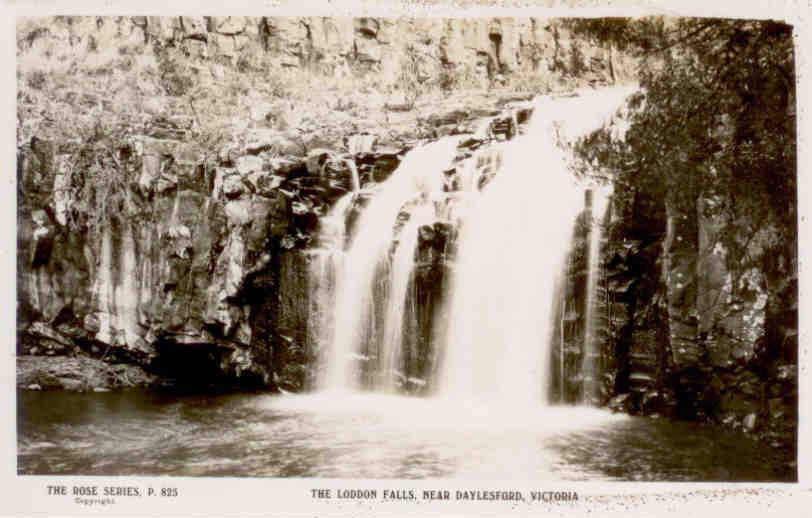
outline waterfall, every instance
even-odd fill
[[[387,290],[381,289],[377,281],[381,273],[390,271],[389,254],[395,235],[397,217],[408,203],[429,203],[429,194],[442,191],[442,173],[450,164],[455,154],[459,137],[449,137],[412,149],[403,159],[400,165],[385,182],[370,188],[368,204],[361,211],[348,247],[335,271],[333,311],[331,317],[333,328],[327,347],[325,368],[321,374],[320,387],[327,390],[350,391],[359,388],[361,368],[360,363],[372,360],[366,352],[372,350],[383,358],[393,358],[392,350],[384,350],[392,344],[378,342],[382,329],[376,318],[376,310],[389,304],[404,304],[385,295]],[[391,285],[391,281],[383,283],[385,288]],[[394,311],[383,310],[384,316]],[[411,273],[399,272],[400,276]]]
[[[560,145],[599,127],[629,93],[630,89],[608,89],[602,92],[560,99],[541,98],[536,101],[533,116],[525,133],[503,144],[500,169],[480,193],[475,194],[459,230],[458,256],[451,284],[448,330],[444,342],[444,355],[437,382],[439,396],[461,401],[486,399],[531,404],[544,401],[551,367],[549,363],[553,329],[551,316],[554,312],[555,294],[573,236],[574,223],[581,208],[583,191],[568,168],[567,155]]]
[[[581,401],[586,404],[594,404],[598,402],[600,396],[599,369],[598,361],[600,353],[599,339],[596,335],[597,316],[596,312],[598,280],[600,272],[600,255],[604,221],[608,209],[611,192],[611,185],[607,186],[597,186],[591,189],[590,231],[589,240],[587,288],[585,306],[585,317],[584,346],[581,370],[583,380]]]
[[[434,213],[429,205],[422,205],[411,213],[409,220],[400,232],[398,245],[392,260],[390,275],[391,283],[384,324],[381,370],[383,377],[382,388],[387,391],[393,391],[397,388],[396,381],[400,374],[398,370],[401,366],[402,360],[403,337],[404,321],[411,316],[407,311],[407,292],[415,265],[415,254],[418,241],[420,226],[431,224],[434,218]]]
[[[566,168],[562,151],[556,147],[552,124],[543,116],[534,118],[525,134],[504,145],[501,168],[490,182],[472,202],[473,206],[461,224],[456,269],[452,282],[450,318],[439,388],[439,395],[456,398],[471,397],[490,399],[518,398],[528,401],[539,401],[546,374],[546,358],[540,345],[548,339],[548,322],[539,316],[549,314],[556,281],[562,269],[562,260],[571,240],[573,223],[580,207],[578,189]],[[540,105],[537,110],[547,109]]]
[[[360,179],[359,174],[356,163],[353,159],[347,159],[346,163],[351,173],[351,187],[353,192],[356,192],[360,190]]]
[[[600,126],[631,89],[608,89],[567,98],[537,98],[529,125],[520,133],[514,112],[512,140],[488,143],[454,163],[461,137],[448,137],[412,149],[386,181],[362,187],[353,179],[353,192],[340,199],[320,224],[317,249],[311,251],[312,342],[317,343],[322,361],[316,385],[323,391],[351,393],[365,386],[389,392],[398,390],[412,374],[406,366],[418,341],[409,334],[429,331],[429,363],[433,391],[440,397],[457,401],[490,400],[537,404],[545,400],[551,373],[550,359],[565,262],[570,251],[576,219],[582,208],[584,188],[570,170],[567,146],[577,137]],[[431,236],[427,253],[439,253],[448,260],[429,327],[417,329],[416,272],[420,235],[433,224],[452,229],[442,251],[429,248],[438,244]],[[349,147],[357,152],[360,141]],[[592,237],[600,240],[596,226]]]
[[[329,213],[320,219],[317,239],[318,247],[310,252],[310,318],[309,325],[310,341],[319,348],[319,363],[322,369],[331,361],[329,350],[324,346],[331,341],[334,327],[332,310],[335,300],[334,278],[337,272],[341,270],[346,239],[346,221],[356,193],[347,193],[337,201]]]
[[[350,155],[354,156],[361,153],[370,153],[376,140],[376,136],[369,134],[350,135],[347,140],[347,146]],[[351,183],[353,191],[360,191],[360,180],[358,170],[354,158],[348,158],[346,163],[351,172]]]

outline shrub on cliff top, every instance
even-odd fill
[[[624,141],[613,140],[609,129],[586,137],[578,148],[583,158],[610,168],[615,172],[620,183],[668,197],[680,205],[693,204],[700,191],[705,196],[720,194],[727,201],[716,209],[732,226],[732,235],[752,235],[758,228],[738,228],[742,224],[759,226],[771,222],[781,228],[787,243],[794,241],[796,209],[795,204],[796,165],[794,64],[791,27],[770,21],[684,19],[669,26],[659,19],[628,21],[628,33],[615,23],[597,34],[625,45],[633,45],[642,57],[640,68],[642,95],[632,99],[630,125]],[[583,30],[595,30],[591,24]]]
[[[728,271],[740,275],[754,268],[765,275],[768,291],[768,316],[783,304],[793,304],[784,300],[796,267],[797,227],[795,101],[794,57],[791,26],[771,21],[692,19],[665,22],[662,18],[637,20],[587,21],[575,24],[576,30],[633,50],[639,56],[642,93],[631,100],[628,132],[623,140],[613,138],[611,129],[605,129],[583,139],[576,148],[585,163],[598,165],[611,171],[620,189],[615,189],[620,204],[639,193],[658,199],[686,214],[697,212],[698,200],[711,200],[702,206],[703,214],[721,226],[717,235],[727,252]]]

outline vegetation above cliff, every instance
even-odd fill
[[[685,19],[668,25],[662,19],[618,20],[575,22],[574,31],[626,48],[639,55],[642,93],[630,101],[631,112],[624,140],[613,138],[610,129],[595,133],[581,141],[578,150],[583,160],[614,172],[617,183],[629,189],[615,189],[623,197],[641,191],[683,207],[695,204],[698,196],[711,201],[704,206],[705,216],[724,221],[723,243],[741,271],[749,266],[764,267],[763,261],[777,261],[769,270],[791,271],[795,250],[797,205],[796,198],[795,92],[792,27],[771,21]],[[763,240],[759,257],[748,256],[752,239]],[[762,231],[771,228],[769,236]]]
[[[420,105],[433,100],[444,100],[464,92],[497,95],[518,91],[538,93],[571,86],[581,78],[595,82],[607,65],[594,58],[578,42],[560,43],[557,25],[542,26],[531,19],[489,22],[465,29],[453,26],[451,20],[439,20],[422,34],[407,32],[423,21],[361,18],[352,20],[188,17],[173,18],[115,17],[56,17],[22,20],[18,28],[18,144],[27,143],[32,135],[51,135],[61,140],[89,141],[95,136],[115,134],[117,128],[126,127],[131,135],[168,122],[190,133],[203,152],[217,152],[214,145],[235,138],[248,127],[263,127],[304,132],[316,125],[387,127],[400,111],[414,112],[413,120],[425,116]],[[322,29],[329,41],[313,45],[315,25],[333,23]],[[509,55],[502,40],[515,40]]]

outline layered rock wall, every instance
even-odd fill
[[[382,84],[393,84],[400,80],[404,69],[415,65],[419,81],[437,80],[444,73],[464,72],[474,81],[486,80],[495,76],[534,72],[567,74],[573,77],[587,75],[596,80],[622,75],[630,69],[628,60],[609,49],[577,40],[558,20],[534,18],[348,18],[326,17],[58,17],[49,24],[35,19],[22,21],[18,29],[18,48],[26,55],[51,52],[72,53],[88,50],[146,46],[150,48],[177,47],[187,55],[200,59],[198,65],[219,76],[223,71],[219,66],[268,59],[284,67],[313,68],[332,74],[348,74],[353,67],[360,67],[373,72]]]
[[[63,17],[23,19],[18,23],[18,71],[22,76],[18,129],[18,353],[25,355],[76,355],[140,365],[178,382],[273,386],[294,390],[305,387],[315,352],[308,338],[308,253],[320,217],[351,185],[351,163],[357,170],[362,184],[383,181],[398,165],[400,156],[420,139],[474,132],[483,118],[496,116],[523,86],[536,93],[616,79],[625,58],[572,39],[559,20],[501,19],[266,17]],[[432,236],[424,245],[417,275],[426,281],[412,296],[422,311],[410,361],[422,377],[440,271]],[[281,87],[233,96],[233,112],[211,116],[195,97],[228,93],[245,78]],[[341,77],[365,86],[363,95],[347,99],[329,90]],[[120,78],[139,87],[120,99],[103,88]],[[85,111],[97,119],[95,127],[79,116]],[[425,102],[415,103],[415,91],[428,92]],[[493,122],[510,132],[510,121]]]
[[[214,162],[188,160],[188,142],[135,135],[112,150],[114,161],[94,170],[96,158],[109,155],[110,149],[74,148],[72,143],[57,143],[36,139],[19,150],[18,261],[18,354],[93,357],[109,362],[137,364],[178,384],[264,386],[302,391],[311,379],[318,346],[310,338],[310,248],[321,217],[336,199],[351,188],[352,166],[358,171],[362,186],[385,180],[397,166],[404,148],[367,146],[354,154],[317,147],[303,156],[279,156],[251,140],[238,150],[231,146]],[[447,229],[423,229],[417,288],[414,303],[422,308],[410,358],[415,373],[425,374],[432,316]],[[493,107],[490,133],[503,138],[512,116]],[[470,114],[455,112],[442,118],[463,129],[471,127]],[[121,183],[106,187],[97,175],[121,177]],[[90,184],[92,197],[82,189]]]

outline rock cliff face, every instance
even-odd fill
[[[242,386],[277,386],[290,390],[303,389],[314,359],[308,327],[310,321],[309,246],[314,239],[319,215],[325,214],[336,199],[351,188],[353,166],[359,174],[361,186],[385,179],[398,165],[402,150],[383,148],[353,154],[318,148],[301,157],[278,158],[252,143],[239,150],[231,148],[215,164],[184,161],[184,142],[136,136],[114,151],[117,165],[105,173],[123,175],[124,185],[121,192],[93,192],[115,206],[105,218],[94,222],[79,194],[82,185],[93,180],[78,152],[37,138],[19,150],[18,275],[19,280],[18,353],[24,355],[80,355],[139,365],[181,384],[236,384]],[[421,296],[423,331],[430,329],[432,299],[437,297],[436,268],[442,268],[443,228],[422,231],[419,275],[426,278]],[[490,138],[503,138],[514,129],[510,117],[492,108]],[[465,124],[467,115],[458,113],[445,116]],[[93,148],[89,153],[94,159],[107,151]],[[429,334],[418,339],[425,353]],[[472,138],[466,145],[482,145],[482,141]],[[415,351],[414,363],[424,362]]]
[[[774,446],[793,448],[797,410],[797,259],[776,254],[769,264],[748,267],[746,257],[758,257],[775,244],[776,231],[768,226],[751,235],[736,237],[742,247],[734,251],[726,249],[719,234],[719,225],[707,208],[720,201],[695,190],[691,196],[658,198],[641,191],[627,199],[615,198],[606,217],[598,280],[597,331],[602,367],[602,401],[611,407],[633,413],[654,414],[716,422],[764,434]],[[576,400],[581,381],[580,362],[585,351],[583,334],[584,300],[587,273],[584,248],[589,229],[578,227],[568,281],[567,304],[573,315],[560,318],[565,328],[566,400]]]
[[[608,49],[588,44],[572,37],[559,21],[528,18],[421,18],[251,17],[59,17],[46,23],[41,20],[25,20],[18,29],[18,46],[23,53],[77,52],[89,49],[125,49],[144,45],[153,50],[172,46],[199,60],[197,65],[217,75],[224,74],[224,67],[257,59],[268,59],[284,67],[317,69],[328,74],[348,74],[354,66],[374,73],[377,81],[386,85],[399,81],[405,69],[414,66],[421,82],[454,72],[465,72],[474,81],[526,72],[588,75],[593,81],[624,74],[628,61]]]
[[[64,124],[44,105],[21,113],[18,158],[18,355],[91,357],[108,363],[137,365],[177,384],[266,386],[302,390],[315,354],[308,340],[308,253],[319,219],[339,196],[351,188],[353,166],[363,185],[384,180],[418,139],[473,131],[483,117],[493,117],[518,96],[497,88],[509,78],[528,72],[565,86],[612,79],[619,60],[598,47],[587,57],[556,23],[531,20],[446,20],[298,18],[115,18],[64,18],[23,21],[18,34],[20,72],[31,75],[39,56],[59,62],[73,60],[80,71],[104,52],[128,56],[134,46],[141,56],[175,52],[203,84],[240,68],[248,59],[268,60],[285,69],[301,69],[308,74],[295,77],[318,94],[318,78],[353,73],[383,84],[400,82],[404,68],[412,67],[419,82],[436,82],[456,71],[471,83],[450,85],[468,91],[467,96],[402,106],[396,103],[387,112],[387,125],[331,125],[343,113],[329,112],[327,125],[287,129],[274,124],[273,106],[256,103],[263,111],[234,137],[206,150],[188,112],[171,101],[160,112],[144,111],[149,123],[116,129],[115,135],[65,137]],[[436,260],[442,228],[421,240],[420,282],[421,320],[413,350],[426,352],[441,260]],[[69,106],[102,106],[99,117],[113,116],[119,101],[72,89],[66,93]],[[495,118],[496,133],[513,131],[508,120]],[[425,355],[414,353],[415,372],[425,369]],[[137,62],[123,72],[141,81]],[[172,101],[181,96],[168,92],[162,96]],[[20,382],[37,386],[33,375]],[[485,84],[491,91],[475,90]]]
[[[775,230],[765,226],[756,235],[740,236],[741,250],[727,250],[720,240],[718,223],[708,215],[707,206],[720,201],[697,194],[692,205],[636,192],[628,202],[616,197],[606,215],[600,253],[595,306],[595,337],[602,375],[599,403],[624,412],[713,422],[759,434],[773,447],[794,451],[797,429],[797,258],[777,255],[760,267],[744,266],[746,256],[760,256],[774,241]],[[586,212],[576,231],[564,292],[563,311],[558,311],[554,342],[551,399],[575,402],[581,398],[584,379],[582,360],[588,352],[584,334],[586,311],[585,303],[588,278],[589,216]]]

